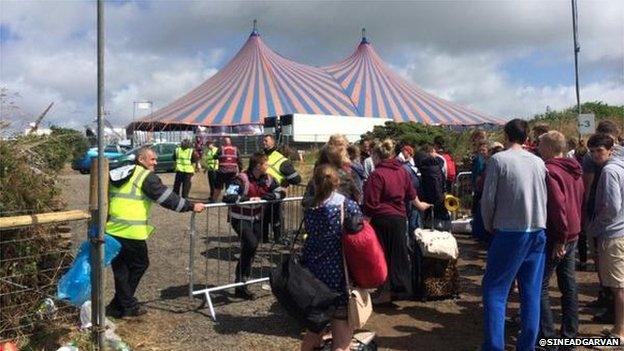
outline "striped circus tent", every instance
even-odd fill
[[[471,125],[487,123],[502,123],[498,119],[435,96],[411,84],[390,69],[375,51],[372,45],[366,38],[363,30],[362,40],[353,54],[341,62],[324,68],[328,72],[336,79],[353,102],[361,116],[368,117],[388,118],[398,122],[412,121],[428,124],[461,125]]]
[[[296,113],[322,115],[358,116],[358,114],[352,103],[332,76],[322,69],[298,63],[287,59],[276,53],[264,43],[254,25],[254,29],[245,44],[226,66],[199,86],[175,101],[136,122],[134,129],[147,129],[155,125],[186,126],[200,125],[207,126],[225,126],[263,123],[264,117]]]

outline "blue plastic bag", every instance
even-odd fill
[[[90,241],[84,241],[81,245],[71,267],[59,281],[57,288],[57,298],[67,300],[72,304],[79,307],[86,301],[90,299],[91,290]],[[114,258],[117,256],[121,248],[121,244],[111,236],[106,234],[104,237],[105,242],[104,245],[104,267],[109,266]]]

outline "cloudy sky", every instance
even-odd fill
[[[123,126],[132,120],[134,101],[151,100],[158,109],[201,83],[225,65],[248,38],[253,18],[258,19],[260,33],[267,44],[283,56],[307,64],[322,66],[339,61],[352,53],[359,41],[361,28],[366,27],[368,37],[378,52],[397,72],[427,91],[493,115],[504,117],[529,117],[550,107],[555,109],[575,105],[570,1],[465,1],[353,1],[331,2],[309,1],[240,2],[186,1],[109,1],[105,6],[106,46],[106,109],[113,124]],[[11,119],[16,128],[31,121],[51,102],[55,102],[46,123],[78,128],[93,121],[96,113],[96,9],[95,1],[18,1],[0,0],[0,86],[8,91],[1,119]],[[624,104],[624,0],[591,1],[579,0],[580,73],[581,97],[583,101],[601,100],[610,104]],[[7,100],[20,108],[8,108]]]

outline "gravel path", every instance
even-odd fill
[[[189,246],[188,230],[190,214],[179,214],[154,205],[151,218],[157,230],[149,240],[150,266],[139,287],[137,295],[150,312],[139,319],[116,321],[120,335],[137,350],[293,350],[298,348],[302,335],[298,325],[280,309],[269,291],[263,290],[259,284],[250,288],[259,297],[253,301],[236,300],[229,292],[214,294],[217,322],[212,321],[208,310],[199,298],[191,299],[187,297],[187,270]],[[377,332],[380,350],[476,350],[481,340],[482,308],[480,301],[480,283],[483,272],[485,252],[467,236],[458,235],[461,257],[459,262],[462,291],[462,299],[422,303],[413,301],[399,302],[395,306],[376,309],[367,327]],[[194,271],[200,284],[211,283],[202,279],[207,267],[212,276],[216,271],[215,248],[228,244],[230,238],[227,233],[214,234],[214,217],[208,215],[198,218],[198,242],[195,253],[196,264]],[[61,177],[63,196],[70,209],[87,208],[89,176],[69,172]],[[578,272],[581,307],[594,296],[597,282],[596,273]],[[581,335],[597,335],[604,326],[591,324],[591,312],[582,307],[581,312]],[[203,174],[193,177],[192,198],[203,199],[207,197],[207,184]],[[112,296],[112,272],[108,269],[106,275],[106,290],[107,302]],[[559,313],[559,295],[554,278],[552,284],[553,308]],[[509,306],[510,313],[516,314],[519,307],[515,296]],[[173,185],[173,174],[159,174],[166,184]],[[221,260],[219,273],[226,279],[227,260]],[[205,247],[206,235],[211,235],[210,246]],[[515,335],[518,330],[511,328],[509,335]],[[206,227],[207,218],[212,222],[211,227]]]

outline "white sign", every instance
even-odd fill
[[[595,116],[592,112],[591,114],[579,114],[578,118],[578,122],[579,134],[583,135],[594,134],[595,132],[596,127],[595,120]]]
[[[138,102],[136,103],[137,109],[150,109],[152,105],[152,103],[150,102]]]

